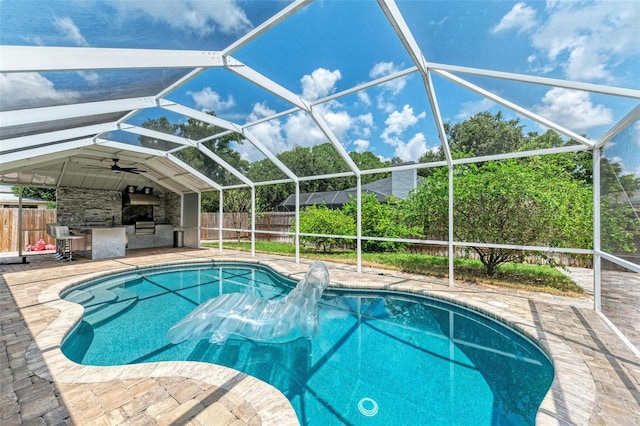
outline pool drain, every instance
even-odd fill
[[[358,403],[358,408],[361,413],[366,416],[369,417],[375,416],[378,412],[378,404],[371,398],[366,397],[361,399]]]

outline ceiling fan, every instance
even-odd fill
[[[118,165],[118,163],[119,159],[112,159],[113,163],[110,167],[111,168],[109,169],[115,173],[120,173],[122,172],[134,174],[146,173],[146,170],[142,170],[135,167],[122,167]],[[101,168],[105,170],[106,167]],[[93,167],[86,167],[89,168],[95,168]]]
[[[111,170],[116,173],[125,172],[135,174],[145,173],[146,171],[147,170],[142,170],[135,167],[120,167],[118,164],[119,159],[112,159],[114,163],[111,167]]]

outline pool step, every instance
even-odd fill
[[[107,287],[105,286],[96,288],[71,291],[64,299],[80,304],[85,307],[84,320],[92,326],[109,319],[132,306],[138,299],[137,294],[122,287]]]
[[[138,297],[136,293],[120,287],[116,287],[105,291],[111,293],[110,300],[106,300],[89,308],[85,308],[84,320],[93,326],[108,320],[133,306],[138,301]],[[100,295],[105,297],[108,295]]]
[[[64,297],[65,300],[79,304],[83,305],[83,306],[87,304],[94,296],[93,291],[83,290],[74,290]]]

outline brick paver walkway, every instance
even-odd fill
[[[59,263],[48,256],[30,257],[30,264],[9,265],[1,264],[0,295],[0,424],[137,424],[276,425],[297,424],[296,417],[286,399],[275,389],[241,373],[209,364],[179,362],[113,367],[90,367],[74,364],[61,355],[58,344],[78,318],[77,309],[63,307],[55,295],[69,283],[104,272],[184,260],[200,261],[218,259],[259,261],[297,279],[307,270],[309,262],[294,263],[291,259],[272,256],[251,257],[246,254],[213,250],[167,249],[129,251],[126,258],[96,261],[81,258],[71,263]],[[609,425],[640,425],[640,362],[592,308],[593,302],[589,297],[575,299],[508,289],[459,283],[451,289],[441,280],[396,272],[367,269],[359,275],[352,266],[329,264],[333,286],[394,289],[432,295],[461,303],[497,317],[535,338],[551,354],[556,370],[554,382],[540,409],[536,424]]]

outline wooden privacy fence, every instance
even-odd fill
[[[22,219],[23,251],[27,251],[27,245],[34,245],[40,240],[44,240],[46,244],[55,244],[55,240],[46,234],[46,223],[56,222],[56,210],[38,209],[22,209]],[[19,251],[19,208],[0,208],[0,252],[15,252]]]
[[[292,212],[272,212],[257,215],[256,220],[256,240],[293,243],[293,237],[277,233],[289,233],[296,214]],[[55,244],[55,240],[46,234],[46,223],[56,222],[56,211],[40,209],[23,209],[23,250],[27,252],[27,246],[36,244],[41,238],[47,244]],[[18,216],[19,210],[15,208],[0,208],[0,252],[18,252],[18,233],[19,227]],[[223,213],[223,240],[250,240],[250,216],[246,213]],[[201,213],[201,229],[200,234],[201,240],[218,240],[219,234],[218,228],[219,214],[215,213]],[[448,256],[448,246],[409,244],[407,248],[411,253],[424,253],[439,256]],[[566,266],[591,267],[590,257],[577,257],[559,253],[552,254],[559,264]],[[477,254],[468,248],[456,247],[455,256],[478,259]],[[528,261],[535,262],[543,260],[534,255]],[[231,229],[243,229],[237,231]]]
[[[256,218],[256,239],[261,240],[281,242],[293,242],[293,238],[285,235],[279,235],[271,234],[271,232],[283,233],[291,231],[291,224],[295,217],[295,213],[291,212],[270,212],[272,213],[258,214]],[[223,213],[223,240],[246,240],[250,238],[250,232],[246,230],[251,228],[250,218],[247,213]],[[201,231],[200,235],[202,240],[217,240],[219,237],[219,214],[215,213],[201,213]],[[233,231],[230,229],[242,229],[245,231]],[[265,231],[270,233],[262,233],[259,231]]]
[[[46,234],[46,224],[56,222],[56,210],[32,209],[23,209],[23,251],[27,251],[27,245],[35,245],[41,238],[47,244],[55,244],[55,240]],[[0,208],[0,252],[19,252],[19,208]],[[256,231],[285,232],[290,231],[290,224],[296,214],[290,212],[280,213],[276,212],[267,214],[259,215],[256,221]],[[218,221],[219,215],[215,213],[201,213],[201,240],[217,240],[219,235],[218,229]],[[250,229],[250,219],[247,213],[225,213],[223,228],[232,229]],[[230,240],[237,239],[246,240],[250,238],[250,232],[225,230],[222,238]],[[257,233],[256,239],[283,242],[293,242],[293,238],[279,235]]]

